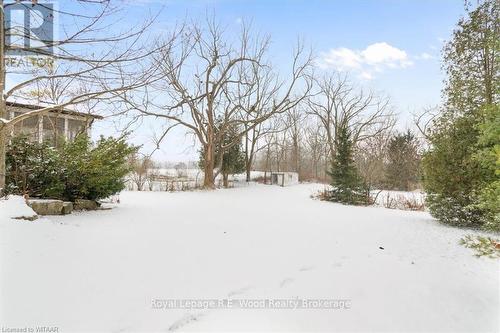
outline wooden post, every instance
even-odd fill
[[[43,115],[38,115],[38,141],[40,144],[43,143],[44,132],[43,119]]]
[[[64,136],[66,141],[68,141],[70,140],[69,135],[69,119],[66,117],[64,117]]]

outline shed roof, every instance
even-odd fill
[[[58,113],[70,115],[82,117],[98,119],[103,119],[103,117],[99,115],[89,113],[85,113],[72,110],[65,108],[58,108],[60,109],[55,109],[48,112],[57,113]],[[44,105],[27,104],[11,101],[6,101],[6,105],[8,106],[24,108],[35,110],[44,108],[50,106],[50,104]]]

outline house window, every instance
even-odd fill
[[[64,139],[65,132],[64,131],[64,118],[57,116],[43,116],[43,141],[55,146],[62,142]]]
[[[13,126],[13,131],[14,135],[25,135],[29,137],[31,141],[38,141],[38,119],[37,115],[32,117],[28,118],[21,121],[17,123]],[[14,116],[15,117],[19,116],[23,113],[19,112],[13,112]]]
[[[74,140],[75,137],[80,134],[85,132],[86,130],[86,122],[81,120],[69,119],[68,124],[68,140]]]

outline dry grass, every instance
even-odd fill
[[[387,194],[383,201],[383,205],[385,208],[394,209],[406,210],[415,211],[425,211],[425,205],[423,201],[418,198],[414,196],[410,197],[403,195],[395,195]]]

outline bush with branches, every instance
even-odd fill
[[[122,139],[106,138],[102,137],[94,144],[86,135],[80,135],[72,142],[66,142],[59,148],[54,148],[44,143],[31,142],[25,137],[14,138],[10,143],[7,150],[7,179],[6,194],[14,194],[27,195],[31,197],[50,198],[71,201],[78,199],[98,200],[117,193],[125,188],[124,177],[131,170],[126,160],[137,148],[129,145]]]

